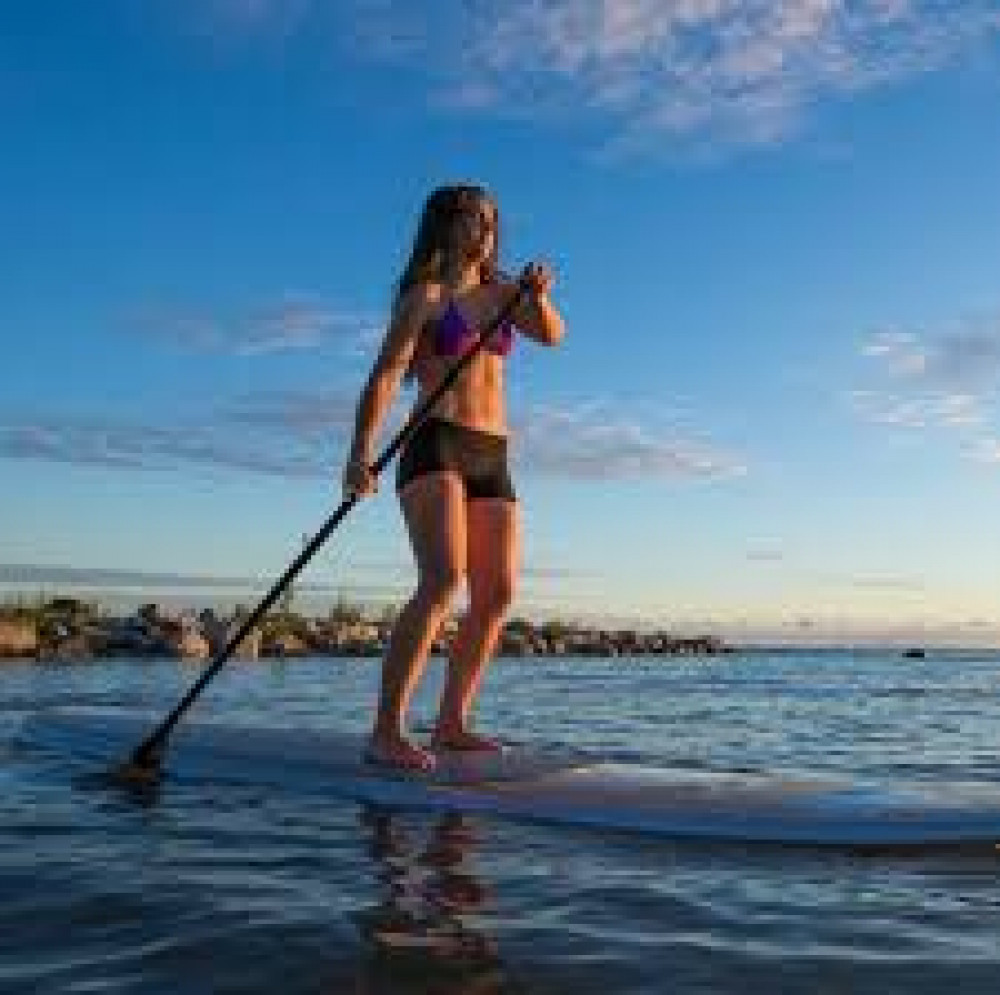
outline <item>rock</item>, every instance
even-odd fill
[[[0,657],[25,657],[37,655],[39,647],[39,639],[36,625],[31,621],[19,619],[0,619]]]

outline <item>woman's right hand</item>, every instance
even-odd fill
[[[345,499],[355,495],[362,498],[376,492],[378,488],[377,479],[367,461],[352,456],[348,461],[343,472],[343,488]]]

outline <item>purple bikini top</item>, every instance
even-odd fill
[[[434,338],[435,352],[441,356],[458,356],[469,350],[477,339],[479,333],[469,325],[464,316],[453,300],[449,300],[448,305],[436,323]],[[491,334],[485,347],[498,356],[507,356],[512,349],[514,338],[514,326],[508,319]]]

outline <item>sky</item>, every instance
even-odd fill
[[[1000,374],[1000,3],[995,0],[511,0],[87,0],[6,0],[0,7],[0,336],[0,589],[199,604],[263,591],[340,501],[339,480],[358,395],[370,369],[424,197],[438,183],[470,180],[488,185],[499,201],[506,268],[541,258],[553,265],[568,334],[555,350],[521,340],[507,364],[514,473],[522,505],[526,548],[516,615],[720,635],[734,641],[1000,645],[1000,417],[995,396]],[[416,578],[390,479],[354,511],[303,574],[299,599],[317,611],[337,597],[400,604]],[[414,398],[402,391],[381,437],[386,445]]]

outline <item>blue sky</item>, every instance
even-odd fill
[[[1000,370],[1000,128],[1000,3],[927,0],[569,0],[415,4],[394,0],[12,0],[0,7],[0,273],[0,516],[0,580],[11,589],[79,589],[197,602],[271,580],[335,504],[346,435],[424,195],[439,182],[474,178],[498,195],[508,267],[542,256],[556,266],[568,337],[556,351],[521,342],[508,366],[516,471],[527,531],[520,613],[718,633],[736,639],[937,641],[1000,644],[999,420],[995,397]],[[389,482],[345,523],[303,578],[317,607],[335,591],[374,602],[402,599],[414,576]],[[402,394],[388,428],[398,425],[413,395]]]

